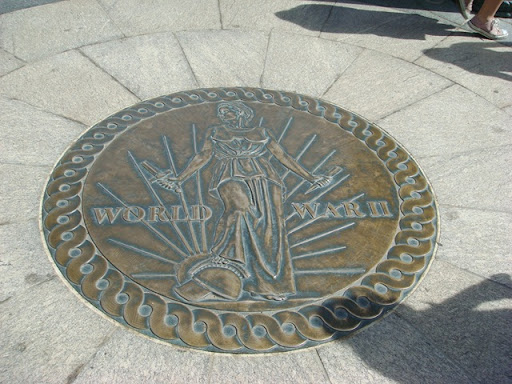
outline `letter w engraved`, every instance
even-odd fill
[[[104,221],[108,221],[111,225],[115,220],[119,216],[123,209],[122,207],[113,208],[109,207],[105,208],[93,208],[96,220],[97,220],[98,224],[102,224]]]
[[[302,219],[305,217],[306,213],[309,213],[312,218],[316,218],[317,206],[318,208],[318,203],[314,203],[313,206],[309,203],[303,203],[301,207],[299,204],[293,203],[292,204],[296,211],[301,217]]]

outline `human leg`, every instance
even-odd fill
[[[489,22],[493,20],[496,13],[500,6],[503,2],[505,0],[485,0],[480,9],[475,17],[480,21],[483,22]]]
[[[494,17],[501,4],[503,3],[503,0],[485,0],[479,11],[468,23],[471,28],[478,33],[490,39],[494,40],[506,38],[508,35],[507,31],[499,27],[498,22]]]
[[[457,0],[457,4],[459,8],[459,10],[462,15],[466,20],[469,19],[472,11],[473,4],[473,0]]]

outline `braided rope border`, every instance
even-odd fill
[[[147,335],[179,345],[210,351],[236,353],[255,353],[285,351],[311,346],[345,336],[380,318],[399,304],[417,284],[431,262],[436,248],[438,234],[437,211],[434,195],[426,178],[410,155],[382,130],[353,113],[318,99],[292,93],[253,88],[214,88],[180,92],[142,102],[118,112],[90,128],[64,154],[54,169],[45,191],[42,207],[42,220],[44,236],[52,257],[64,276],[80,294],[96,307],[112,318]],[[401,200],[399,230],[387,255],[376,267],[375,272],[366,275],[358,285],[350,287],[340,297],[331,297],[318,304],[308,304],[295,309],[264,313],[238,313],[200,308],[163,298],[133,282],[111,265],[95,246],[87,233],[81,211],[82,189],[90,166],[111,141],[135,124],[158,114],[192,105],[216,102],[223,100],[255,101],[305,111],[337,125],[357,138],[376,154],[393,176]]]

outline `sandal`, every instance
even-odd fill
[[[473,0],[456,0],[457,4],[459,8],[459,10],[461,14],[466,20],[469,19],[472,11],[473,4]]]
[[[508,36],[508,32],[506,30],[499,27],[499,20],[495,19],[489,22],[483,23],[475,16],[468,23],[469,27],[481,35],[489,39],[494,40],[504,39]]]

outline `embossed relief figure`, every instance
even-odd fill
[[[175,289],[177,293],[189,300],[201,300],[221,297],[225,299],[237,299],[242,288],[256,298],[280,301],[295,293],[295,285],[284,217],[283,198],[286,187],[269,160],[272,155],[290,170],[318,187],[323,187],[331,181],[331,177],[314,175],[305,169],[286,152],[272,136],[268,129],[251,125],[254,114],[253,110],[242,102],[221,102],[217,107],[217,115],[222,123],[209,127],[201,150],[176,178],[167,177],[158,181],[164,187],[183,182],[213,159],[216,163],[209,187],[210,194],[224,203],[224,211],[217,224],[211,253],[197,264],[190,263],[187,274],[193,278]],[[213,273],[207,274],[208,269]]]

